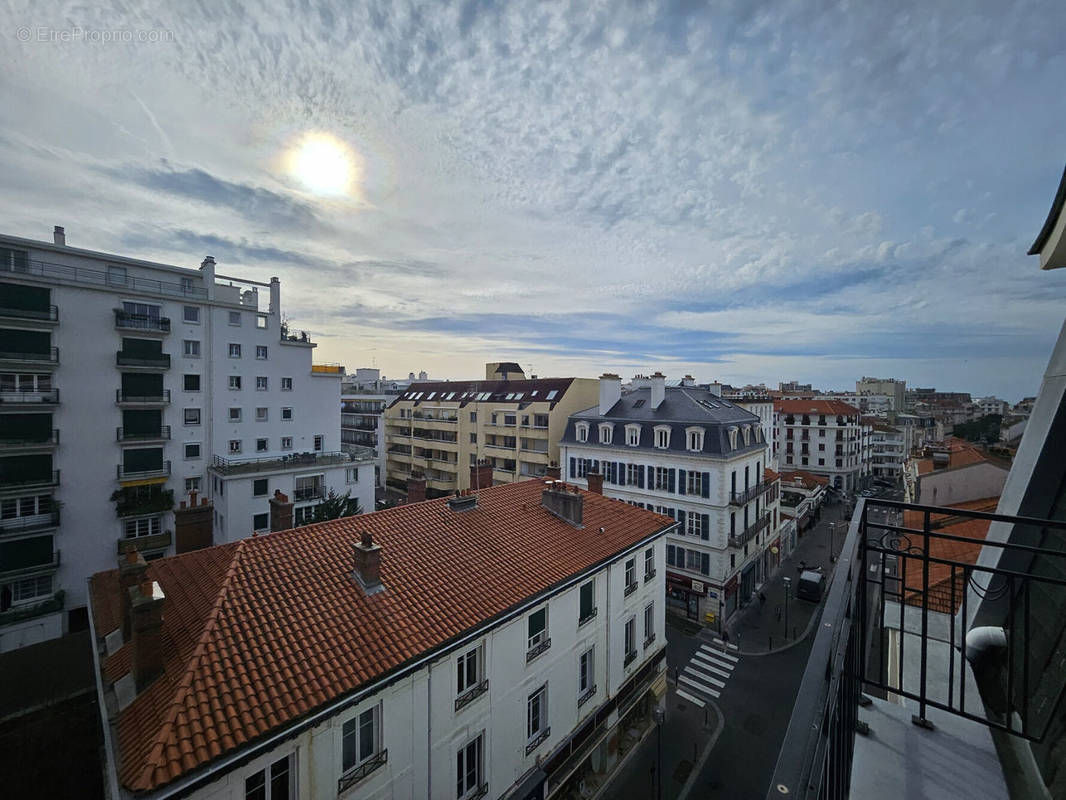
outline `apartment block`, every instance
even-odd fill
[[[774,406],[778,421],[776,436],[781,469],[785,471],[801,470],[828,477],[833,488],[851,493],[862,486],[865,478],[870,474],[870,459],[872,455],[872,428],[862,422],[860,410],[839,401],[815,399],[777,400]]]
[[[373,501],[372,461],[340,451],[340,366],[312,364],[315,344],[307,333],[290,329],[281,319],[280,281],[259,282],[219,275],[210,255],[195,270],[66,246],[65,232],[57,227],[52,243],[0,235],[0,650],[7,650],[87,627],[86,580],[130,544],[149,560],[192,548],[175,535],[174,500],[193,492],[210,502],[215,541],[230,541],[267,529],[268,497],[277,488],[297,498],[296,519],[304,520],[328,488],[352,492],[367,508]]]
[[[503,362],[486,364],[486,380],[414,383],[385,410],[385,429],[387,476],[389,484],[403,489],[412,475],[424,476],[428,495],[434,497],[471,487],[471,466],[483,466],[484,485],[506,483],[544,476],[550,466],[559,464],[559,442],[571,414],[596,404],[599,384],[592,378],[527,378],[516,363]]]

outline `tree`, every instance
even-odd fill
[[[955,425],[953,435],[972,442],[993,444],[998,441],[1002,416],[997,414],[992,414],[967,422]]]
[[[358,500],[350,497],[350,490],[342,495],[337,494],[335,490],[330,488],[325,499],[313,508],[312,517],[308,522],[321,522],[361,514],[363,511]]]

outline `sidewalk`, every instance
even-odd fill
[[[830,523],[836,523],[833,538],[834,555],[838,555],[847,531],[848,518],[845,502],[822,506],[820,522],[798,537],[796,549],[780,565],[770,581],[760,589],[766,597],[765,603],[760,603],[757,595],[727,623],[730,643],[738,646],[740,654],[757,655],[778,651],[804,637],[811,620],[817,613],[822,604],[799,599],[794,595],[801,561],[805,562],[807,570],[820,568],[826,579],[826,589],[831,580],[834,564],[830,559]],[[787,604],[787,630],[785,621],[786,609],[784,580],[786,576],[792,579],[792,595]],[[721,643],[709,629],[700,635],[712,642]]]

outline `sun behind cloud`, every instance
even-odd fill
[[[310,192],[325,196],[345,196],[351,194],[358,176],[358,156],[347,144],[331,134],[320,132],[307,132],[297,140],[285,158],[287,171]]]

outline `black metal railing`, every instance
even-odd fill
[[[0,316],[12,318],[40,321],[47,321],[54,322],[58,321],[58,308],[54,305],[50,305],[40,308],[15,308],[0,306]]]
[[[387,762],[388,749],[383,749],[371,756],[365,761],[342,775],[338,781],[338,794],[342,793],[363,779],[382,766]]]
[[[526,659],[526,663],[530,662],[550,648],[551,644],[551,637],[544,639],[537,644],[527,650]]]
[[[0,487],[9,488],[17,487],[20,488],[33,488],[55,486],[59,484],[60,480],[60,471],[56,470],[40,474],[14,474],[0,475]]]
[[[136,394],[118,389],[116,392],[116,403],[139,404],[168,404],[171,398],[171,394],[170,390],[163,390],[158,394],[148,395]]]
[[[59,364],[59,351],[57,347],[50,347],[44,350],[32,352],[27,352],[8,350],[0,348],[0,360],[55,364]]]
[[[311,344],[312,340],[308,332],[301,330],[290,330],[287,326],[283,325],[280,329],[280,341],[285,342],[293,342]]]
[[[1053,711],[1066,693],[1066,673],[1043,669],[1063,626],[1047,631],[1047,598],[1066,594],[1066,523],[971,510],[859,499],[828,592],[767,797],[848,798],[856,733],[866,730],[857,715],[864,694],[905,699],[916,709],[912,721],[927,728],[929,708],[955,715],[1017,737],[1041,743],[1053,725]],[[966,625],[998,632],[996,660],[983,664],[981,676],[970,670]],[[1000,623],[993,627],[976,623],[976,603],[986,623],[992,614]]]
[[[171,461],[165,460],[158,467],[132,469],[122,464],[117,465],[116,471],[118,480],[131,480],[167,476],[171,475]]]
[[[142,314],[138,314],[115,308],[115,329],[149,331],[169,333],[171,329],[171,320],[166,317],[158,317]]]
[[[20,534],[58,526],[60,522],[60,513],[57,508],[49,512],[26,516],[0,520],[0,535],[15,534]]]
[[[24,431],[16,433],[12,432],[0,432],[0,449],[26,448],[52,446],[59,445],[60,429],[51,429],[35,434]]]
[[[130,441],[156,440],[160,439],[167,440],[171,439],[171,429],[169,425],[162,425],[155,429],[146,431],[144,430],[130,430],[122,427],[116,428],[116,433],[117,441],[123,442]]]
[[[580,627],[597,616],[598,610],[595,606],[590,610],[585,615],[579,616],[578,626]]]
[[[767,511],[763,515],[748,526],[739,534],[729,536],[729,547],[741,547],[750,540],[758,533],[769,526],[771,519],[771,512]]]
[[[579,708],[595,695],[597,691],[597,685],[594,684],[580,695],[579,696],[577,704]]]
[[[313,488],[298,488],[294,490],[293,496],[294,502],[303,502],[311,500],[323,499],[325,495],[325,490],[321,487],[315,487]]]
[[[39,276],[89,285],[126,288],[138,293],[149,293],[188,298],[206,299],[207,289],[200,287],[194,287],[188,284],[177,284],[84,268],[58,264],[36,260],[23,259],[11,264],[0,264],[0,272]]]
[[[460,694],[455,700],[455,711],[458,711],[483,694],[488,690],[489,683],[488,679],[484,679],[479,683]]]
[[[731,492],[729,501],[730,505],[738,506],[742,506],[759,496],[766,491],[772,486],[771,482],[762,481],[740,492]]]
[[[116,351],[116,366],[138,367],[169,368],[171,364],[171,355],[162,353],[147,354],[149,353],[140,353],[134,354],[121,351]]]
[[[59,402],[59,390],[54,388],[49,390],[22,390],[0,391],[0,405],[21,405],[44,404],[55,404]]]
[[[531,740],[527,744],[525,750],[526,755],[530,754],[540,746],[550,735],[551,731],[550,726],[546,726]]]

